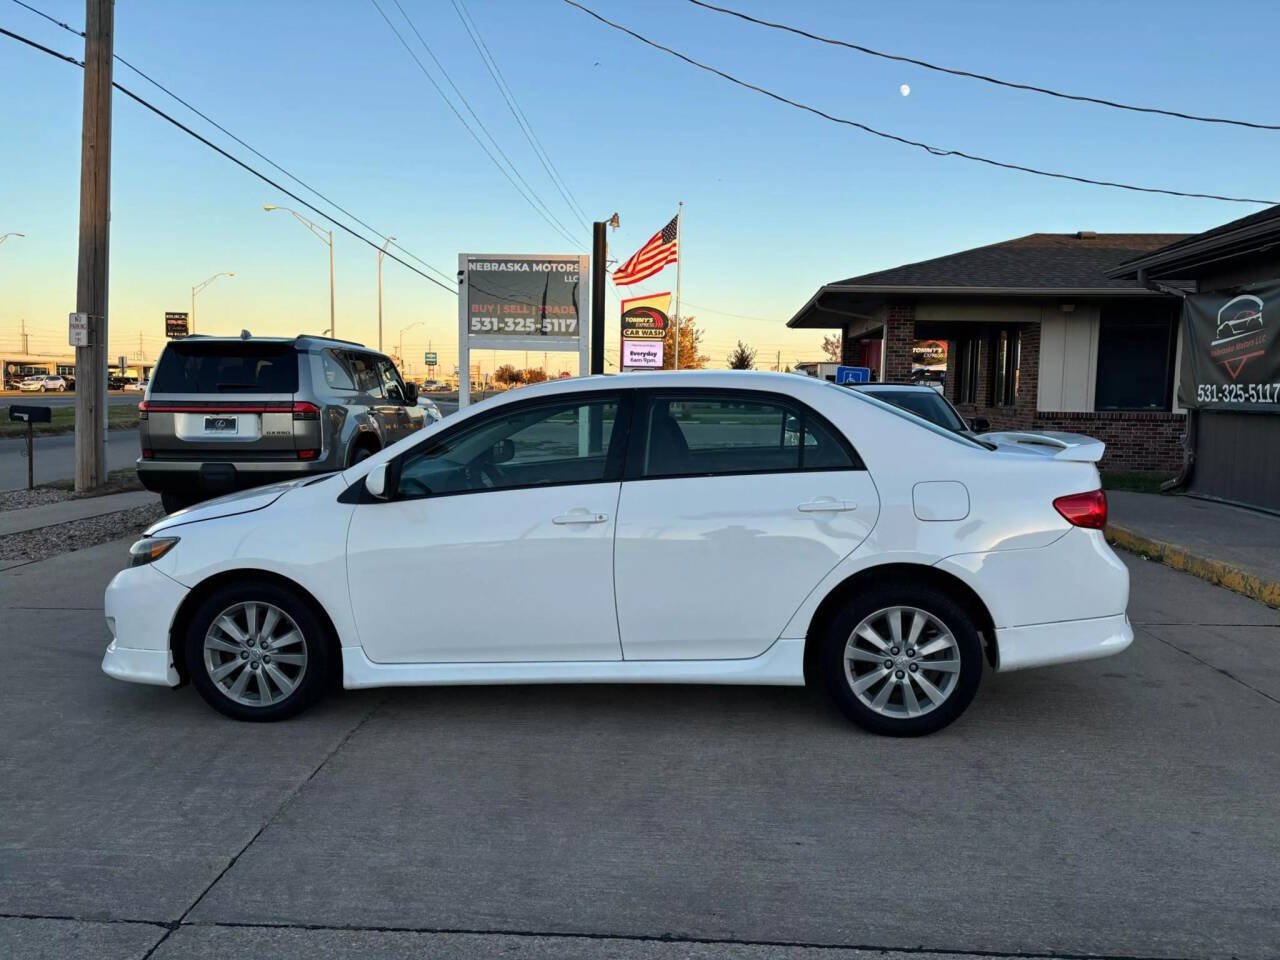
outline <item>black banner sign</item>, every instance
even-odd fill
[[[475,256],[468,260],[466,279],[467,317],[467,333],[472,336],[578,338],[580,330],[579,304],[580,264],[577,256],[525,257],[495,257]]]
[[[1183,300],[1184,337],[1179,399],[1182,405],[1190,408],[1280,413],[1280,293],[1280,280],[1249,286],[1245,291],[1190,294]]]

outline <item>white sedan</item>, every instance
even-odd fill
[[[51,390],[61,392],[65,392],[68,388],[67,381],[62,376],[54,375],[36,375],[25,378],[19,385],[19,392],[46,392]]]
[[[801,376],[738,372],[682,372],[582,378],[535,385],[463,410],[339,473],[246,491],[170,515],[148,530],[105,593],[111,636],[102,669],[120,679],[173,687],[189,680],[213,707],[238,720],[277,720],[296,714],[340,680],[348,688],[400,685],[604,682],[810,684],[824,688],[850,719],[880,734],[919,735],[945,727],[969,706],[986,666],[998,672],[1112,655],[1131,644],[1127,570],[1104,541],[1106,503],[1094,463],[1101,446],[1036,458],[990,448],[867,395]]]

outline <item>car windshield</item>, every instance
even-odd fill
[[[294,394],[298,388],[298,355],[290,343],[211,342],[188,341],[171,344],[165,349],[153,374],[153,391],[159,394],[181,393]]]
[[[944,398],[933,389],[926,391],[867,391],[878,398],[907,410],[929,421],[947,429],[959,432],[969,428]]]

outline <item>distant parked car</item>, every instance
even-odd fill
[[[69,388],[66,379],[61,376],[44,374],[27,377],[20,384],[18,389],[22,392],[44,392],[51,391],[64,392]]]
[[[108,375],[108,390],[117,391],[123,390],[130,381],[130,379],[117,375]]]
[[[133,380],[126,383],[122,389],[126,392],[145,392],[149,385],[150,381],[141,381]]]
[[[213,496],[274,482],[300,479],[341,470],[420,430],[428,421],[427,412],[419,407],[416,385],[405,382],[388,356],[354,342],[315,336],[291,338],[254,338],[247,333],[235,338],[193,336],[168,344],[161,355],[139,411],[142,456],[136,463],[142,485],[161,494],[163,506],[169,513]]]

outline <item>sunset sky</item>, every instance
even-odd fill
[[[698,316],[714,366],[740,337],[760,350],[759,365],[819,358],[820,334],[786,331],[784,321],[824,282],[1037,231],[1191,232],[1253,212],[1259,206],[1146,195],[1050,180],[927,154],[818,119],[724,82],[609,29],[559,0],[467,0],[467,7],[554,163],[591,219],[621,213],[622,229],[610,235],[610,256],[624,260],[685,203],[684,314]],[[451,0],[400,0],[434,52],[529,185],[577,239],[578,250],[543,221],[490,162],[428,82],[370,1],[121,0],[116,7],[116,50],[277,162],[451,277],[458,253],[580,252],[590,239],[530,150],[460,22]],[[1195,123],[1055,100],[834,49],[727,18],[682,1],[587,0],[599,12],[699,59],[830,112],[929,143],[1088,176],[1184,190],[1280,198],[1275,170],[1280,133]],[[726,5],[889,51],[1095,96],[1273,123],[1280,121],[1264,40],[1280,30],[1280,4],[1204,3],[848,2],[733,0]],[[264,213],[263,203],[296,204],[117,93],[115,107],[111,273],[111,354],[159,351],[165,310],[188,310],[191,286],[218,271],[235,271],[200,294],[197,327],[205,333],[316,334],[329,324],[327,249],[284,213]],[[74,308],[82,74],[76,68],[0,36],[0,231],[25,233],[0,247],[0,347],[12,350],[24,319],[35,349],[66,349],[66,314]],[[392,350],[404,326],[406,358],[419,361],[430,340],[447,372],[456,360],[456,298],[388,260],[385,266],[384,346]],[[376,252],[349,236],[336,236],[337,334],[376,344]],[[80,58],[83,42],[8,0],[0,0],[0,25]],[[119,64],[115,78],[265,171],[280,176]],[[34,0],[32,4],[81,29],[83,2]],[[436,70],[392,0],[378,0],[431,71]],[[625,293],[674,289],[675,268]],[[608,354],[617,358],[617,302],[611,291]]]

